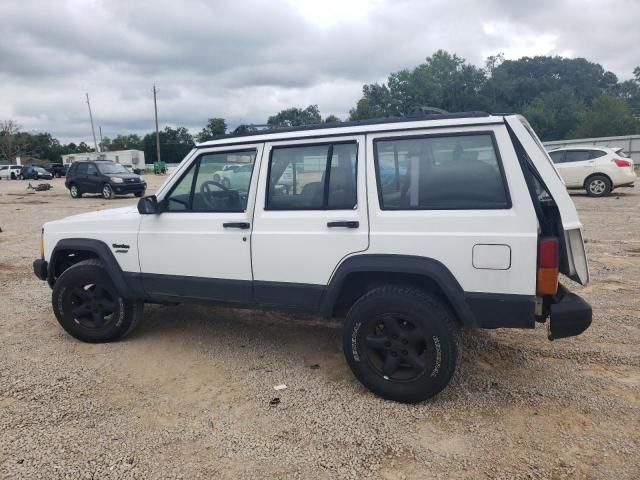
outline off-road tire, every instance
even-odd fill
[[[73,184],[71,184],[69,188],[71,197],[75,199],[77,198],[81,198],[82,196],[82,194],[79,189],[77,185]]]
[[[104,184],[101,191],[102,196],[104,199],[109,200],[113,199],[115,195],[112,187],[108,184]]]
[[[145,192],[146,191],[141,191],[143,192],[135,192],[134,195],[135,197],[140,198],[144,196]]]
[[[588,195],[592,197],[603,197],[608,196],[611,192],[613,188],[611,180],[605,175],[596,174],[591,176],[586,180],[585,184],[585,188]]]
[[[114,285],[101,262],[96,259],[89,259],[77,263],[65,270],[55,283],[52,296],[53,311],[58,321],[67,333],[80,340],[91,343],[101,343],[119,340],[134,330],[142,318],[143,308],[143,302],[139,301],[128,300],[118,295]],[[78,297],[74,292],[79,289],[89,293],[91,288],[99,288],[109,293],[101,298],[108,297],[113,307],[112,313],[104,326],[88,327],[85,322],[91,322],[92,313],[87,311],[85,320],[71,312],[79,305],[73,301],[78,301]]]
[[[421,402],[434,396],[446,387],[453,375],[460,356],[461,348],[459,332],[455,317],[448,307],[434,295],[413,287],[397,285],[387,285],[371,290],[356,301],[348,313],[343,332],[343,349],[348,363],[357,379],[372,392],[386,399],[407,403]],[[394,339],[384,343],[385,350],[372,350],[368,343],[374,340],[378,342],[382,336],[371,334],[371,327],[380,328],[380,317],[404,319],[397,325],[400,329]],[[423,369],[417,368],[418,373],[413,377],[398,379],[383,373],[387,355],[394,353],[401,366],[397,372],[404,373],[402,369],[412,369],[410,358],[415,359],[417,354]],[[385,359],[381,369],[374,363],[378,354]],[[407,358],[406,343],[420,346],[410,351]],[[385,322],[382,333],[388,329]],[[415,343],[415,338],[423,339]]]

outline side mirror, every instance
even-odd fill
[[[152,196],[141,197],[137,205],[138,213],[145,215],[153,214],[157,214],[161,212],[160,205],[155,195],[150,195]]]

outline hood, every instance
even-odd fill
[[[117,208],[100,210],[74,215],[45,224],[45,228],[50,227],[54,228],[58,225],[73,223],[88,222],[100,222],[101,220],[114,219],[133,216],[132,215],[138,216],[139,214],[135,205],[133,206],[129,206]]]
[[[113,174],[102,174],[108,177],[115,177],[125,179],[123,180],[130,179],[135,179],[140,181],[141,179],[142,178],[138,175],[133,173],[117,173]]]

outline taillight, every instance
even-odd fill
[[[557,291],[558,285],[560,252],[559,240],[555,237],[544,237],[539,240],[538,247],[538,256],[537,279],[536,291],[538,295],[555,295]]]
[[[631,162],[627,160],[619,159],[614,159],[613,162],[619,167],[629,167],[631,166]]]

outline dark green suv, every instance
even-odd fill
[[[121,164],[110,161],[99,161],[78,161],[71,164],[66,176],[65,185],[70,191],[72,198],[78,198],[87,193],[101,194],[106,199],[111,199],[116,195],[133,194],[137,197],[142,197],[146,189],[146,183],[139,175],[132,173]]]

